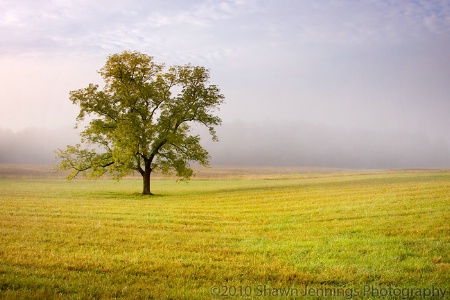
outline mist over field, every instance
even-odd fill
[[[445,140],[441,139],[432,140],[424,134],[399,132],[382,132],[351,129],[347,130],[323,125],[315,125],[304,122],[293,122],[278,124],[263,124],[258,126],[242,122],[235,122],[218,129],[220,142],[207,145],[213,157],[212,162],[219,164],[233,164],[299,166],[334,167],[341,168],[450,168],[450,149]]]
[[[206,131],[198,129],[202,137],[202,143],[212,157],[211,164],[224,165],[285,166],[300,166],[350,168],[450,168],[450,148],[448,143],[443,139],[429,137],[423,133],[393,132],[381,132],[365,130],[345,129],[298,121],[294,122],[256,124],[243,121],[225,122],[217,131],[219,138],[219,143],[211,142]],[[23,164],[56,164],[53,151],[69,144],[73,145],[79,142],[78,132],[74,129],[68,127],[54,130],[44,129],[28,129],[16,132],[10,130],[0,129],[0,163]]]
[[[16,132],[9,129],[0,129],[0,163],[23,164],[55,164],[54,151],[59,147],[64,147],[68,144],[74,144],[80,141],[77,132],[73,129],[69,128],[55,129],[56,130],[30,128]]]

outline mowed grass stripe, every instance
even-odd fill
[[[450,198],[450,174],[442,172],[390,172],[369,174],[319,174],[292,176],[283,179],[223,180],[194,180],[187,184],[166,180],[153,181],[156,197],[143,197],[134,192],[140,189],[140,181],[127,180],[117,183],[106,181],[87,182],[81,181],[68,182],[57,180],[0,180],[0,207],[2,242],[0,249],[0,296],[14,298],[18,297],[111,298],[204,298],[209,296],[209,289],[213,284],[291,286],[304,284],[326,286],[355,286],[363,284],[391,284],[402,286],[448,285],[450,260]]]

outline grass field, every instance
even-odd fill
[[[78,180],[69,182],[58,178],[0,178],[0,299],[320,299],[450,299],[450,171],[405,171],[373,172],[337,171],[296,173],[292,170],[284,172],[267,169],[263,172],[253,171],[248,175],[220,170],[209,178],[205,175],[186,184],[169,180],[159,179],[152,182],[153,197],[140,196],[141,180],[111,181],[107,180],[91,181]]]

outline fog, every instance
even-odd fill
[[[450,149],[448,143],[442,139],[431,140],[425,134],[398,132],[382,132],[359,130],[354,129],[348,130],[330,127],[323,125],[315,125],[304,122],[295,122],[280,124],[265,124],[257,126],[242,122],[236,122],[218,129],[220,141],[217,145],[209,143],[207,147],[213,156],[212,163],[223,164],[235,164],[301,166],[351,168],[446,168],[450,167]]]
[[[336,168],[371,169],[426,168],[450,168],[450,148],[448,142],[443,139],[427,137],[424,133],[404,132],[382,132],[362,130],[336,128],[323,125],[318,125],[300,121],[294,122],[256,124],[243,121],[225,122],[217,130],[220,142],[211,142],[206,130],[197,128],[196,130],[202,137],[202,145],[207,149],[211,156],[211,165],[291,166],[330,167]],[[29,164],[55,164],[54,150],[79,142],[79,136],[75,129],[67,127],[56,130],[40,129],[28,129],[16,132],[10,130],[0,129],[0,163]]]
[[[75,130],[69,127],[52,130],[46,129],[30,128],[16,132],[9,129],[0,129],[0,163],[7,164],[56,164],[56,161],[54,157],[54,151],[58,148],[65,148],[66,145],[71,144],[75,144],[80,141],[78,134]]]

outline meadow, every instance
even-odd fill
[[[161,178],[152,181],[153,196],[140,196],[141,180],[132,178],[117,182],[110,180],[87,181],[83,180],[66,181],[60,178],[29,178],[9,176],[0,179],[0,299],[450,299],[450,171],[429,170],[377,171],[362,171],[270,169],[213,169],[187,183]]]

